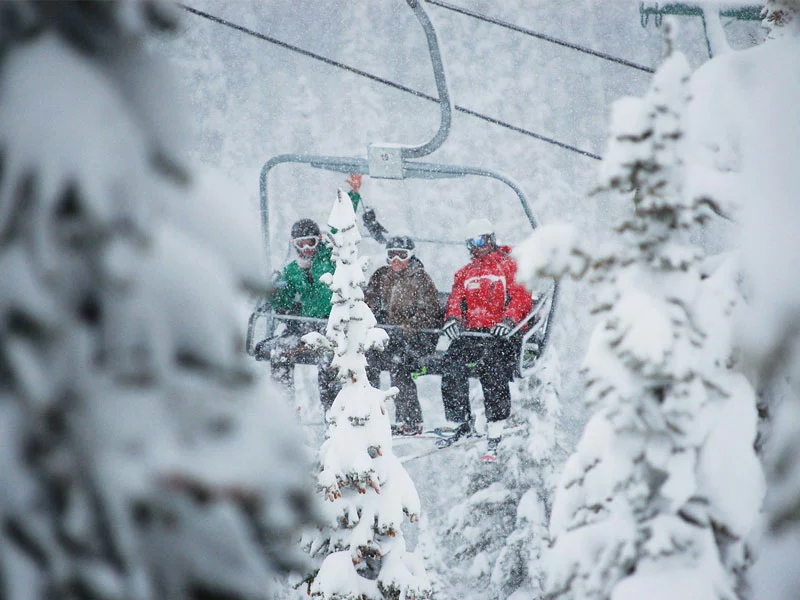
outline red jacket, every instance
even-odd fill
[[[474,258],[455,274],[453,287],[447,305],[445,319],[457,318],[466,329],[488,329],[507,318],[518,324],[532,308],[532,294],[515,281],[517,267],[516,263],[510,256],[511,248],[503,246],[481,258]]]

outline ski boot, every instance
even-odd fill
[[[436,446],[441,449],[446,448],[463,438],[467,437],[471,437],[476,434],[474,427],[474,417],[470,417],[468,421],[462,423],[453,429],[452,434],[437,441]]]
[[[391,425],[392,436],[405,437],[421,435],[423,432],[423,427],[422,423],[411,425],[404,423],[397,423]]]
[[[485,462],[496,462],[497,458],[498,448],[502,438],[498,437],[499,438],[488,438],[487,443],[487,449],[485,454],[481,456],[481,460]]]

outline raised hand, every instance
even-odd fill
[[[360,174],[351,173],[348,179],[344,180],[348,184],[353,192],[357,193],[362,185],[362,175]]]

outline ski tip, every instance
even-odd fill
[[[483,454],[485,455],[481,456],[481,461],[493,463],[497,461],[497,459],[496,455],[492,454]]]

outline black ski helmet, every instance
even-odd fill
[[[311,219],[305,218],[293,223],[291,230],[291,237],[292,239],[315,236],[320,236],[320,229],[316,222]]]
[[[415,244],[411,237],[403,235],[398,236],[393,236],[388,239],[385,245],[386,249],[398,249],[415,250]]]

